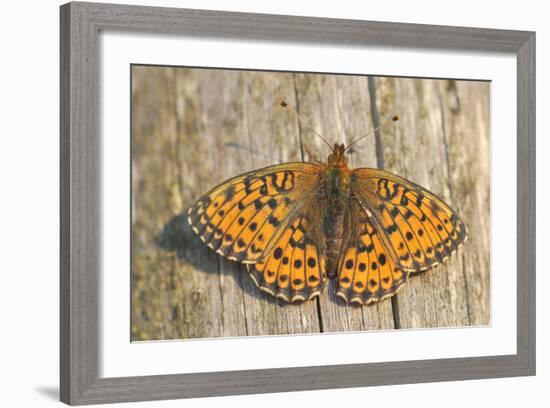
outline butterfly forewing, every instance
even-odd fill
[[[412,182],[382,170],[374,169],[354,169],[353,173],[352,193],[371,218],[372,222],[380,232],[385,246],[396,264],[406,271],[417,272],[429,269],[437,265],[448,257],[465,241],[467,234],[465,225],[447,204],[437,196]]]
[[[231,259],[243,262],[254,262],[258,260],[270,240],[276,238],[282,229],[280,227],[296,207],[304,200],[305,196],[316,179],[316,165],[305,163],[290,163],[268,167],[238,176],[221,184],[202,197],[188,211],[188,220],[192,228],[210,248]]]

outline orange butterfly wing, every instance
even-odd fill
[[[467,238],[467,230],[465,225],[455,212],[440,198],[417,184],[388,172],[376,169],[361,168],[352,171],[352,193],[366,212],[380,234],[386,248],[400,267],[409,272],[420,272],[436,266],[456,251]]]
[[[394,262],[393,257],[386,248],[380,235],[366,212],[357,200],[351,199],[344,215],[344,235],[339,260],[338,286],[336,295],[349,302],[361,304],[367,304],[378,301],[395,294],[408,278],[408,274]]]
[[[272,248],[263,259],[253,265],[249,265],[249,271],[257,286],[274,296],[281,298],[288,302],[308,300],[322,293],[326,285],[327,276],[326,274],[324,240],[320,238],[320,220],[316,215],[316,210],[307,202],[298,216],[288,223],[281,235],[276,239]]]
[[[226,181],[203,196],[188,211],[188,221],[195,233],[212,249],[229,259],[252,265],[248,269],[255,283],[263,290],[289,301],[306,299],[319,294],[324,286],[324,258],[321,241],[314,232],[320,223],[314,211],[308,210],[319,186],[321,166],[317,164],[299,162],[276,165],[246,173]]]
[[[440,198],[417,184],[388,172],[378,169],[360,168],[352,171],[351,182],[351,196],[345,222],[349,231],[344,241],[340,256],[337,294],[348,301],[365,304],[383,299],[396,293],[408,277],[409,273],[424,271],[437,265],[451,255],[467,238],[467,229],[456,213]]]

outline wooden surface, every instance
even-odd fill
[[[132,340],[142,340],[412,328],[486,325],[490,323],[489,104],[489,82],[474,82],[257,72],[133,66],[132,109]],[[335,298],[332,283],[320,299],[289,305],[262,292],[254,285],[244,266],[225,260],[206,247],[191,231],[184,216],[187,207],[213,186],[233,175],[274,163],[295,160],[327,160],[328,148],[292,116],[275,105],[280,96],[297,109],[305,121],[330,141],[348,142],[371,129],[375,120],[398,112],[401,118],[398,124],[364,140],[351,156],[351,167],[381,167],[417,182],[445,199],[462,217],[469,229],[469,241],[447,264],[412,277],[396,297],[378,304],[361,307],[348,305]]]

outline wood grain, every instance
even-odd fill
[[[489,250],[490,246],[489,183],[489,82],[479,82],[385,78],[370,78],[363,76],[328,75],[132,66],[132,340],[143,340],[392,329],[400,328],[447,327],[490,324]],[[328,148],[306,128],[311,126],[329,140],[348,142],[372,129],[375,116],[384,117],[398,112],[402,118],[398,125],[381,131],[378,139],[373,132],[351,155],[351,166],[382,167],[415,181],[441,196],[459,212],[469,228],[470,241],[445,265],[413,277],[394,299],[366,307],[349,306],[335,297],[332,284],[321,298],[301,304],[288,305],[256,289],[244,266],[221,258],[210,250],[191,232],[183,215],[187,207],[213,186],[233,175],[274,163],[295,160],[326,160]],[[281,96],[302,115],[302,123],[275,105]]]

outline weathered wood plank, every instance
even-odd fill
[[[192,233],[181,215],[187,202],[192,200],[205,175],[193,169],[200,164],[200,157],[207,154],[207,144],[200,143],[200,114],[201,110],[196,72],[190,72],[185,80],[172,68],[138,67],[134,75],[133,156],[134,165],[133,250],[133,335],[135,339],[179,338],[221,336],[223,324],[220,312],[212,313],[212,310],[223,310],[218,278],[220,271],[217,258],[211,256],[200,243],[190,239]],[[236,330],[234,335],[246,335],[244,330]],[[180,98],[181,93],[190,96],[184,99]]]
[[[445,112],[452,110],[453,98],[444,90],[444,86],[455,82],[412,79],[378,78],[376,84],[379,95],[378,102],[378,111],[390,113],[398,112],[402,119],[393,132],[385,132],[382,139],[386,169],[410,179],[436,193],[455,208],[470,228],[479,224],[479,219],[489,218],[488,207],[478,211],[469,211],[470,206],[479,206],[478,197],[471,197],[467,187],[463,182],[466,176],[475,185],[487,187],[488,174],[475,173],[475,168],[462,168],[462,174],[457,174],[460,165],[449,166],[449,128]],[[462,326],[471,324],[472,306],[464,271],[464,260],[472,256],[472,251],[484,251],[478,248],[471,251],[470,244],[448,260],[445,264],[426,272],[413,276],[393,301],[399,315],[399,327],[405,328]],[[465,146],[469,142],[473,145],[472,149],[485,149],[482,154],[474,157],[488,162],[487,144],[479,146],[480,133],[473,133],[468,141],[459,140],[455,134],[460,130],[454,129],[453,137],[457,154],[468,153]],[[480,231],[475,227],[470,232],[488,237],[488,230]],[[485,84],[471,82],[470,87],[484,88]],[[485,321],[487,316],[478,316],[477,321]],[[484,291],[481,297],[488,298],[488,291]],[[473,126],[478,129],[484,125],[479,123]],[[483,283],[484,289],[488,290],[488,282]],[[475,119],[470,116],[465,120],[469,122]],[[482,314],[489,311],[477,310]],[[480,272],[487,279],[484,272]]]
[[[490,325],[490,174],[490,83],[484,82],[449,81],[439,83],[440,91],[446,101],[443,105],[448,144],[449,164],[452,180],[454,201],[461,204],[461,210],[464,217],[469,221],[469,239],[462,254],[463,269],[468,308],[469,324],[474,325]]]
[[[390,132],[383,132],[382,139],[385,169],[416,182],[450,202],[450,194],[448,182],[446,157],[443,128],[441,124],[441,107],[434,81],[413,79],[377,78],[376,83],[378,98],[378,110],[387,115],[398,112],[401,118],[398,125]],[[455,326],[462,318],[454,313],[458,308],[453,308],[450,290],[456,287],[456,280],[462,277],[461,268],[456,264],[456,256],[450,264],[413,276],[393,301],[398,310],[400,328]],[[460,299],[465,303],[463,295]],[[464,286],[460,283],[459,288]]]
[[[330,143],[339,142],[348,143],[373,129],[370,114],[370,101],[366,76],[349,76],[297,74],[295,78],[299,112],[303,122],[317,131]],[[350,331],[394,328],[392,310],[390,302],[364,307],[348,305],[335,295],[334,282],[331,282],[324,296],[319,299],[324,331]],[[314,160],[326,162],[330,150],[322,140],[303,126],[301,130],[301,138],[304,151],[304,161]],[[354,153],[350,155],[350,167],[376,167],[376,157],[373,134],[358,145]]]
[[[444,267],[413,277],[395,300],[364,307],[348,306],[334,296],[334,287],[330,287],[320,299],[297,305],[288,305],[263,293],[253,284],[244,266],[225,260],[206,248],[190,230],[183,215],[187,207],[213,186],[233,175],[278,162],[301,160],[326,160],[329,148],[306,127],[311,126],[331,142],[347,142],[363,134],[373,126],[367,77],[235,71],[135,66],[133,78],[133,219],[133,247],[132,336],[133,340],[305,333],[383,329],[398,327],[440,327],[470,324],[487,324],[489,320],[488,113],[488,94],[485,85],[389,78],[376,78],[376,109],[384,116],[399,112],[403,119],[398,126],[382,131],[383,156],[387,169],[409,178],[440,195],[458,209],[475,237],[474,242]],[[362,141],[351,158],[352,167],[377,167],[375,134]],[[275,104],[281,96],[300,112],[303,123]],[[457,93],[460,100],[460,112],[455,108]]]
[[[227,138],[219,146],[236,142],[243,147],[239,149],[225,149],[222,159],[226,168],[222,178],[259,168],[279,162],[300,161],[300,152],[297,123],[286,118],[277,106],[278,95],[293,95],[293,80],[291,74],[280,73],[234,72],[226,75],[237,75],[240,89],[231,96],[239,107],[241,116],[235,122],[238,127],[236,132],[228,132]],[[290,306],[280,300],[276,300],[258,289],[249,277],[245,267],[241,267],[240,281],[245,291],[245,317],[248,322],[248,335],[257,335],[319,332],[319,319],[315,302],[311,302]],[[242,155],[241,160],[235,160],[233,154],[237,150]],[[221,82],[217,87],[224,87]],[[245,136],[240,138],[240,131]],[[212,75],[220,75],[217,71]]]

